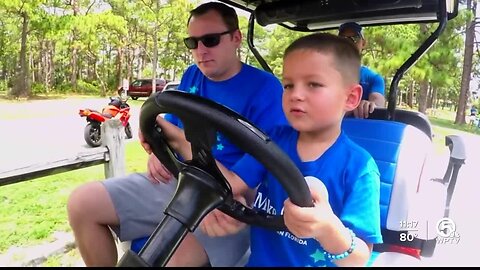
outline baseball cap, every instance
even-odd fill
[[[354,31],[356,33],[361,37],[363,38],[362,30],[362,26],[355,22],[347,22],[339,26],[339,34],[340,34],[346,29],[350,29]]]

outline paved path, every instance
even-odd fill
[[[78,115],[79,108],[90,108],[100,110],[108,104],[108,98],[83,99],[75,98],[61,100],[43,100],[20,103],[0,103],[2,110],[8,112],[2,117],[0,114],[0,148],[4,157],[0,163],[0,171],[16,168],[25,164],[27,165],[54,159],[60,158],[77,153],[89,147],[84,140],[83,135],[84,128],[87,123],[84,117]],[[133,139],[137,139],[139,110],[141,106],[131,106],[131,122],[133,134]]]

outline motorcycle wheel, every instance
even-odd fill
[[[125,131],[127,139],[131,139],[133,137],[132,134],[132,130],[130,124],[131,123],[127,123],[127,125],[125,127]]]
[[[97,147],[101,145],[101,128],[100,123],[89,122],[86,126],[84,130],[84,138],[87,144],[92,147]]]

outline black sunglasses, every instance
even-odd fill
[[[342,35],[340,36],[351,40],[352,42],[356,44],[357,43],[362,39],[362,37],[358,35],[354,36],[346,36]]]
[[[236,30],[228,30],[226,31],[221,33],[217,33],[207,34],[200,37],[188,37],[184,39],[184,43],[188,49],[196,49],[198,46],[198,42],[200,41],[202,42],[204,46],[209,48],[217,46],[220,42],[221,36],[227,34],[234,32]]]

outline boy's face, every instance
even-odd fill
[[[356,84],[347,85],[342,78],[342,74],[336,69],[336,65],[332,54],[327,54],[318,52],[311,50],[296,50],[289,53],[284,60],[283,71],[283,82],[284,89],[282,103],[284,112],[290,124],[297,130],[301,132],[312,132],[325,131],[330,127],[339,126],[345,112],[352,110],[357,106],[360,101],[362,91],[360,85]]]
[[[219,36],[219,41],[218,45],[207,47],[202,41],[198,41],[198,47],[191,50],[195,62],[204,75],[213,80],[218,81],[224,80],[231,77],[235,71],[232,71],[235,61],[237,61],[236,52],[241,43],[241,33],[237,30]],[[204,15],[192,17],[188,26],[188,33],[189,37],[199,38],[209,34],[220,34],[233,29],[228,29],[221,16],[215,11],[211,10]]]

